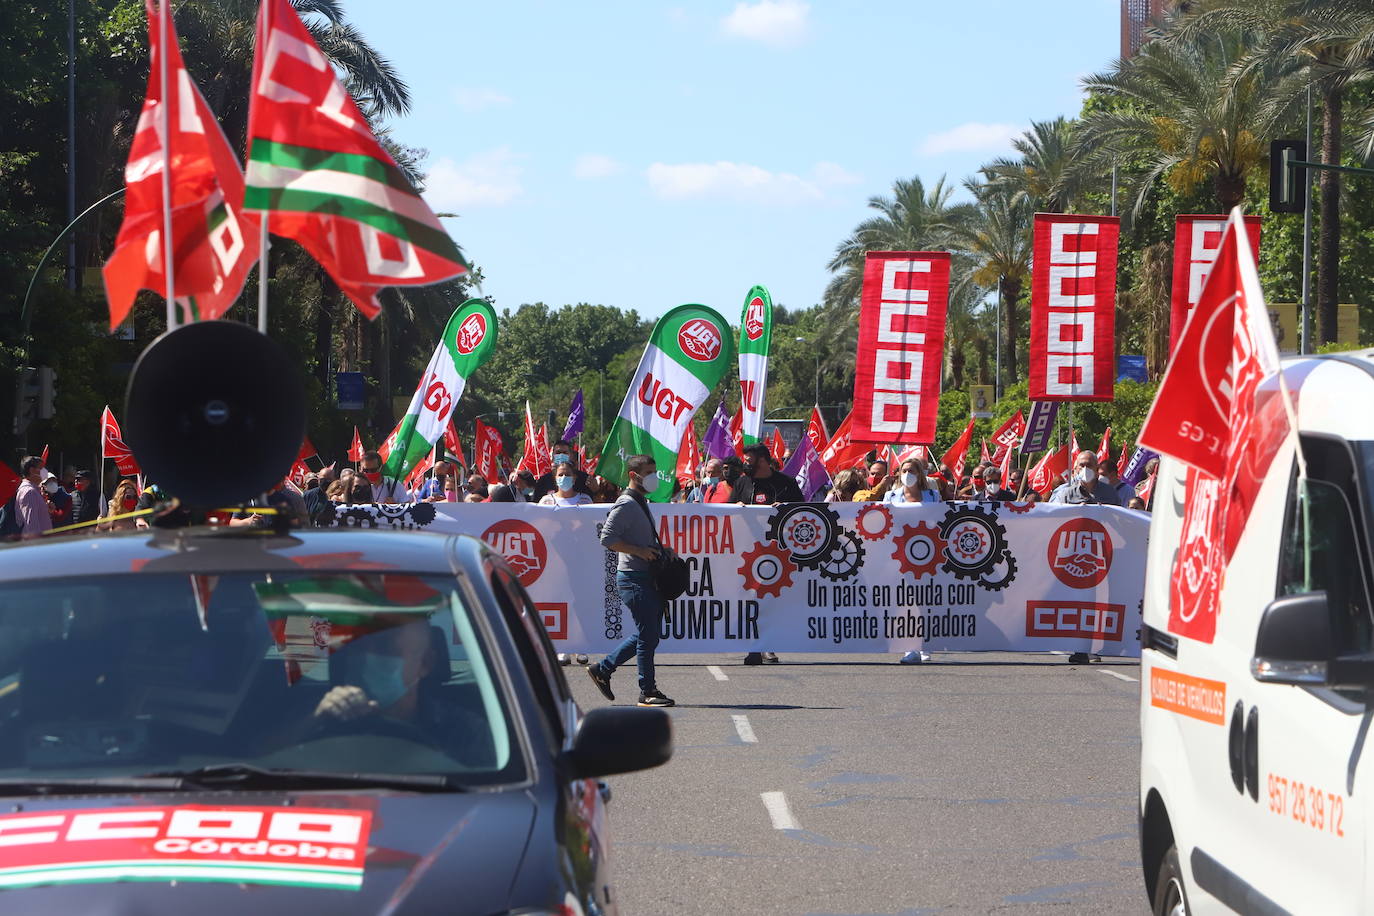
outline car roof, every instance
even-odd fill
[[[1335,435],[1348,440],[1374,440],[1374,411],[1351,408],[1374,401],[1374,349],[1286,359],[1282,365],[1284,381],[1290,392],[1296,395],[1298,424],[1302,432]],[[1278,383],[1272,376],[1263,387],[1272,388]]]
[[[109,575],[123,573],[205,573],[266,570],[361,571],[383,572],[389,570],[428,574],[452,574],[463,568],[476,573],[487,555],[496,556],[478,538],[420,532],[301,529],[281,535],[257,529],[199,527],[179,529],[152,529],[93,535],[75,535],[8,544],[0,548],[0,582]]]

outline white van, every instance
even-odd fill
[[[1374,810],[1374,617],[1374,553],[1374,351],[1289,360],[1283,366],[1285,382],[1297,400],[1298,427],[1309,476],[1305,493],[1299,494],[1293,440],[1286,441],[1272,462],[1224,578],[1213,640],[1208,643],[1170,632],[1169,589],[1183,519],[1184,467],[1170,460],[1162,462],[1155,492],[1143,610],[1141,731],[1140,840],[1145,881],[1154,913],[1374,913],[1374,878],[1369,821]]]

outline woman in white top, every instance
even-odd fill
[[[898,486],[891,488],[884,497],[884,503],[889,505],[900,504],[915,504],[944,501],[938,491],[930,485],[926,478],[922,464],[919,459],[912,458],[904,461],[900,467],[901,473]]]
[[[592,503],[592,499],[588,494],[580,492],[573,492],[576,480],[569,465],[565,463],[559,465],[558,476],[554,478],[555,488],[539,500],[539,505],[561,507],[584,505]]]

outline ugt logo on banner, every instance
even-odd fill
[[[883,442],[903,444],[926,444],[934,442],[942,366],[950,266],[948,252],[867,252],[862,290],[851,440],[858,442]]]

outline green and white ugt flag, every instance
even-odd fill
[[[672,309],[657,322],[618,415],[611,428],[595,472],[621,487],[629,484],[624,462],[634,454],[652,455],[664,480],[649,499],[665,503],[671,498],[673,472],[685,430],[704,401],[723,376],[731,358],[729,326],[717,312],[703,305],[687,304]]]
[[[402,480],[430,450],[443,433],[471,375],[489,358],[497,342],[497,319],[493,307],[485,300],[471,299],[461,305],[448,321],[440,341],[422,377],[405,415],[380,449],[384,462],[383,475]]]
[[[760,442],[766,392],[768,358],[771,335],[772,311],[771,296],[765,287],[758,285],[750,289],[746,297],[742,313],[739,346],[739,376],[741,388],[742,435],[745,445]]]

